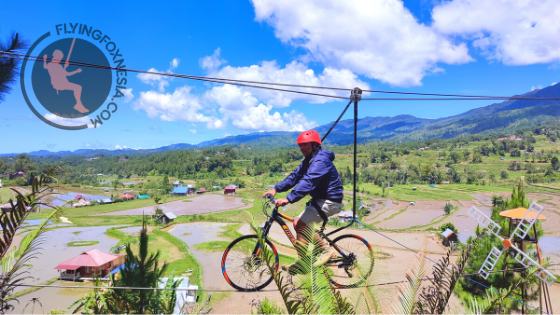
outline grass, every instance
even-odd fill
[[[188,247],[184,242],[176,238],[168,233],[157,228],[149,228],[149,244],[150,252],[160,251],[160,258],[162,262],[166,262],[168,265],[166,276],[181,275],[192,269],[192,274],[189,276],[192,281],[200,286],[202,282],[201,277],[201,268],[195,257],[193,256]],[[106,235],[120,240],[116,246],[131,243],[133,251],[137,250],[138,237],[122,231],[121,228],[111,228],[106,231]]]
[[[203,251],[213,252],[217,252],[225,250],[225,249],[230,243],[230,241],[209,241],[211,242],[207,242],[196,244],[194,247],[195,249]]]
[[[142,216],[82,216],[80,217],[73,217],[70,219],[75,226],[96,226],[119,225],[141,225],[142,221]]]
[[[11,189],[7,187],[2,187],[4,188],[0,188],[0,203],[4,203],[9,202],[7,201],[15,195],[15,194]]]
[[[98,244],[100,242],[96,240],[84,240],[82,241],[76,241],[68,242],[65,246],[72,247],[89,246]]]
[[[489,192],[507,192],[511,190],[511,185],[482,185],[452,184],[430,185],[422,184],[409,184],[405,185],[397,185],[385,189],[385,197],[397,200],[411,202],[409,201],[428,200],[473,200],[472,193]],[[358,189],[360,191],[364,191],[367,195],[382,196],[382,188],[372,183],[360,183]],[[351,185],[347,185],[344,187],[347,192],[352,190]]]

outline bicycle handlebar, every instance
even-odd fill
[[[265,198],[274,205],[274,208],[277,209],[280,207],[276,206],[276,199],[271,195],[265,195],[264,198]],[[277,215],[288,221],[293,222],[294,220],[294,218],[287,215],[278,211],[277,210]]]
[[[268,194],[263,197],[269,200],[269,201],[275,205],[276,205],[276,200],[273,195],[269,194]]]

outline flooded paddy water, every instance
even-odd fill
[[[112,226],[101,226],[97,227],[79,227],[57,228],[46,232],[43,236],[43,241],[36,258],[31,261],[31,267],[27,270],[30,277],[22,283],[31,284],[43,284],[50,280],[58,277],[59,273],[54,267],[59,263],[67,259],[71,258],[91,249],[98,249],[105,252],[109,252],[112,246],[116,244],[118,240],[108,237],[104,232]],[[82,289],[80,290],[48,288],[44,288],[25,295],[19,298],[20,302],[15,304],[14,313],[22,313],[25,307],[27,312],[31,311],[28,303],[34,298],[38,298],[47,313],[50,309],[58,309],[63,310],[70,305],[78,298],[82,296],[86,291]],[[99,241],[95,245],[72,247],[67,246],[67,242],[78,241],[93,241],[91,240]],[[68,281],[57,281],[58,284],[71,285],[78,285],[74,282]],[[26,289],[22,287],[16,290],[16,292]],[[36,312],[39,312],[36,306]]]
[[[184,200],[179,200],[165,203],[157,206],[165,212],[172,212],[177,215],[187,215],[208,213],[225,211],[244,207],[246,206],[243,202],[241,198],[233,196],[228,196],[217,194],[206,194],[202,195],[198,195],[188,199]],[[153,214],[155,210],[155,206],[148,206],[134,209],[105,213],[102,215],[140,215],[145,214],[149,215]]]

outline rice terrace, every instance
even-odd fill
[[[470,0],[432,1],[371,0],[359,1],[243,1],[171,2],[158,6],[126,1],[120,13],[108,9],[115,4],[103,1],[92,7],[55,1],[57,9],[41,2],[1,4],[0,19],[0,129],[4,135],[0,149],[0,257],[1,261],[0,314],[112,313],[181,314],[512,314],[556,314],[560,309],[560,107],[559,60],[560,4],[553,1],[495,1]]]

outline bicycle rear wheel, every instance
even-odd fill
[[[359,236],[350,234],[338,236],[333,242],[338,254],[335,258],[330,259],[326,265],[329,269],[331,282],[337,287],[341,288],[346,287],[355,287],[363,283],[370,276],[373,269],[374,261],[373,251],[369,243],[363,238]]]
[[[263,250],[259,244],[257,235],[247,235],[238,238],[228,245],[223,254],[221,263],[222,273],[226,281],[234,288],[241,291],[257,291],[267,286],[273,279],[269,268],[266,263]],[[279,261],[279,257],[276,249],[270,241],[266,240],[267,251],[273,256],[272,260],[274,264],[273,268],[278,271]]]

